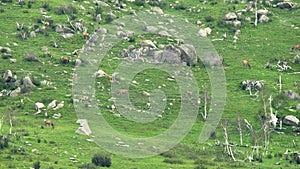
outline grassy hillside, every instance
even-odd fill
[[[30,168],[39,162],[42,169],[51,168],[77,168],[87,163],[91,165],[93,154],[104,154],[111,157],[111,168],[152,168],[174,168],[178,169],[203,168],[299,168],[297,161],[300,141],[299,136],[299,125],[295,127],[284,125],[282,130],[275,130],[266,122],[268,137],[267,145],[264,139],[263,122],[262,118],[265,114],[264,101],[266,105],[266,117],[269,121],[269,96],[273,98],[272,107],[278,118],[282,118],[288,115],[293,115],[300,118],[300,110],[296,110],[296,105],[300,103],[299,99],[291,100],[284,94],[286,90],[291,90],[296,93],[300,93],[300,81],[299,77],[300,65],[294,58],[300,51],[290,51],[294,44],[300,44],[300,23],[300,9],[283,9],[270,7],[265,4],[258,3],[258,9],[266,8],[269,12],[268,16],[271,20],[265,23],[260,23],[256,26],[242,18],[250,17],[253,21],[255,17],[253,12],[247,12],[241,15],[242,24],[238,27],[224,24],[223,17],[229,12],[245,9],[247,4],[237,1],[232,3],[219,0],[209,1],[180,0],[176,2],[171,0],[151,1],[147,3],[142,0],[137,0],[133,2],[119,0],[119,4],[127,4],[120,10],[116,9],[116,2],[109,0],[103,0],[109,6],[97,5],[92,1],[37,1],[33,0],[27,1],[23,4],[16,1],[2,0],[0,7],[0,46],[11,48],[10,57],[2,51],[0,61],[0,72],[1,76],[8,70],[12,71],[13,75],[17,75],[17,81],[28,75],[37,87],[26,88],[17,97],[7,96],[5,91],[13,90],[17,88],[14,84],[5,82],[1,77],[0,88],[4,96],[0,96],[0,168]],[[223,57],[223,62],[226,79],[226,105],[217,129],[208,141],[202,144],[198,142],[200,132],[205,123],[201,115],[204,110],[204,93],[208,92],[208,111],[211,98],[211,87],[210,80],[202,60],[195,65],[190,67],[198,84],[201,101],[197,119],[187,136],[177,145],[168,151],[156,156],[148,158],[130,158],[112,154],[99,146],[93,140],[93,133],[91,137],[74,133],[80,125],[75,122],[78,118],[74,106],[72,93],[75,65],[75,60],[81,56],[73,55],[72,52],[83,47],[86,41],[81,30],[75,30],[72,38],[63,38],[61,33],[55,31],[57,25],[64,25],[69,32],[76,22],[82,23],[90,36],[97,28],[106,28],[110,21],[107,13],[111,11],[118,17],[130,15],[131,10],[140,11],[150,10],[154,6],[158,6],[167,14],[184,19],[195,25],[197,21],[201,21],[199,29],[209,27],[213,30],[208,36],[219,55]],[[155,89],[159,89],[165,92],[167,105],[161,117],[152,122],[144,124],[134,122],[123,117],[118,117],[118,110],[111,110],[112,103],[108,101],[112,96],[110,92],[111,83],[108,78],[104,77],[97,78],[95,82],[97,105],[106,121],[116,130],[122,134],[132,137],[139,137],[143,138],[155,136],[165,131],[173,125],[180,111],[180,87],[174,81],[166,80],[169,76],[166,72],[155,69],[150,69],[138,73],[133,79],[139,84],[131,83],[129,89],[131,102],[138,109],[147,110],[148,97],[142,91],[150,92]],[[132,36],[132,41],[123,41],[114,46],[109,53],[99,65],[100,69],[111,75],[123,59],[118,53],[130,45],[135,45],[142,40],[153,40],[160,44],[175,43],[165,38],[150,34]],[[53,100],[64,101],[64,107],[58,110],[48,110],[49,118],[55,125],[54,129],[44,125],[44,112],[35,115],[34,103],[39,102],[44,103],[46,107]],[[245,80],[261,80],[265,83],[263,90],[259,91],[257,96],[250,96],[248,91],[242,90],[240,83]],[[287,61],[292,70],[282,72],[275,69],[264,68],[267,62],[275,66],[278,60]],[[227,128],[229,140],[235,160],[225,151],[224,126]],[[240,145],[240,136],[237,129],[238,123],[237,118],[241,118],[241,127],[243,131],[243,145]],[[61,56],[66,56],[70,58],[70,63],[61,63]],[[241,60],[248,60],[251,65],[251,70],[243,65]],[[97,14],[101,14],[102,20],[99,24],[94,19]],[[280,93],[278,83],[280,75],[282,82],[282,92]],[[244,118],[252,125],[253,131],[247,128]],[[37,61],[27,60],[29,55],[38,57]],[[236,30],[240,30],[237,41],[233,42]],[[62,116],[58,119],[51,117],[59,112]],[[30,33],[36,29],[36,37],[31,37]],[[227,36],[224,40],[215,40],[221,38],[225,32]],[[16,22],[24,27],[18,30]],[[4,138],[8,138],[8,145],[4,144]],[[253,156],[253,162],[247,160],[249,156]],[[16,63],[10,63],[12,58],[16,59]],[[293,0],[294,3],[300,4],[300,0]],[[257,153],[253,146],[260,147]],[[51,82],[45,85],[41,81]],[[52,17],[47,18],[42,13]]]

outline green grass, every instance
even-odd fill
[[[36,88],[29,89],[29,94],[22,94],[17,97],[0,97],[0,120],[3,114],[4,122],[0,131],[0,135],[5,135],[9,133],[9,111],[14,116],[13,127],[13,134],[9,143],[9,148],[0,150],[0,168],[26,168],[33,167],[34,162],[40,161],[42,168],[78,168],[79,165],[90,162],[95,153],[110,154],[95,143],[86,141],[90,137],[74,134],[79,125],[75,123],[77,119],[72,100],[72,86],[71,81],[74,63],[60,64],[60,56],[69,56],[73,61],[76,57],[69,54],[76,49],[80,48],[86,43],[80,32],[70,39],[64,39],[50,27],[46,28],[44,35],[37,33],[37,37],[26,40],[20,40],[15,22],[24,23],[24,26],[32,30],[33,25],[44,26],[36,21],[43,16],[38,11],[43,2],[36,1],[29,10],[25,4],[22,8],[8,3],[0,6],[4,11],[0,16],[0,46],[9,46],[12,50],[13,58],[17,58],[17,63],[11,65],[8,59],[0,59],[0,75],[10,68],[20,79],[25,76],[34,77],[38,80],[52,81],[56,89],[41,85]],[[229,122],[228,124],[229,142],[239,143],[239,137],[236,127],[236,121],[237,115],[247,119],[258,133],[258,137],[261,137],[262,131],[259,116],[263,111],[262,92],[257,99],[249,96],[248,92],[242,91],[239,86],[240,82],[244,80],[261,80],[265,81],[264,97],[268,98],[271,94],[274,99],[278,94],[279,89],[277,85],[278,77],[282,76],[283,90],[290,89],[299,93],[299,87],[294,87],[294,82],[299,83],[299,74],[291,74],[263,68],[266,62],[276,63],[275,59],[292,59],[295,54],[290,54],[290,50],[293,45],[299,43],[300,33],[298,29],[292,29],[291,25],[300,26],[299,9],[287,10],[268,8],[272,13],[271,18],[273,22],[258,24],[257,28],[245,22],[240,28],[241,32],[237,44],[233,43],[234,28],[226,26],[219,26],[217,21],[221,18],[235,6],[236,10],[245,8],[245,4],[225,4],[220,0],[214,6],[210,2],[206,5],[197,1],[187,0],[179,2],[185,10],[170,9],[168,5],[162,8],[164,12],[188,20],[193,23],[199,20],[213,29],[210,39],[220,38],[227,31],[228,38],[223,41],[212,41],[213,45],[229,67],[225,69],[226,77],[227,97],[225,109],[220,124],[227,118]],[[217,128],[215,136],[202,145],[197,142],[201,130],[204,124],[200,114],[203,110],[203,98],[197,120],[190,132],[179,144],[167,152],[150,158],[134,159],[112,154],[112,168],[148,168],[155,169],[184,168],[189,169],[198,166],[209,168],[300,168],[294,163],[290,163],[290,157],[285,157],[284,153],[288,148],[291,152],[298,151],[299,147],[293,147],[292,142],[293,138],[300,145],[298,136],[294,135],[291,127],[285,126],[284,135],[274,132],[270,132],[270,141],[268,153],[262,150],[263,162],[233,162],[229,156],[223,153],[223,146],[215,146],[216,139],[224,144],[224,136],[221,125]],[[109,101],[110,95],[110,81],[104,77],[96,80],[101,84],[96,86],[96,98],[100,100],[98,106],[105,118],[113,128],[123,134],[134,137],[149,137],[154,136],[168,129],[174,122],[179,112],[180,105],[179,88],[174,82],[166,80],[168,74],[159,70],[146,70],[136,75],[134,79],[139,85],[130,85],[129,91],[131,101],[136,108],[147,110],[146,104],[149,99],[142,94],[143,90],[149,92],[161,86],[167,97],[167,104],[170,109],[165,110],[162,118],[146,124],[135,123],[122,117],[116,118],[107,107],[112,105]],[[42,130],[44,114],[35,115],[34,102],[42,102],[46,105],[55,99],[65,102],[65,107],[58,111],[63,115],[59,120],[52,119],[55,124],[55,130],[47,126]],[[200,62],[198,65],[191,67],[198,83],[201,98],[205,91],[211,92],[209,79],[204,66]],[[91,17],[86,17],[87,11],[94,12],[89,6],[95,6],[91,0],[89,5],[81,1],[74,1],[73,6],[77,8],[81,5],[85,7],[85,11],[78,11],[76,20],[83,18],[90,34],[98,26],[103,27],[105,23],[97,25]],[[250,147],[233,147],[236,159],[244,160],[248,154],[252,154],[253,137],[250,131],[244,128],[244,144]],[[61,5],[69,5],[72,1],[65,2],[50,0],[49,3],[52,8],[48,12],[55,24],[61,24],[68,25],[66,15],[55,15],[55,9]],[[106,56],[99,67],[109,74],[113,73],[121,61],[115,54]],[[287,101],[287,106],[282,106],[275,110],[281,117],[290,114],[300,117],[300,112],[289,112],[289,108],[296,105],[300,101]],[[116,53],[131,44],[135,45],[142,37],[135,36],[136,43],[122,42],[116,45],[111,51]],[[24,60],[24,54],[33,53],[40,57],[40,62],[29,62]],[[153,39],[161,43],[169,43],[166,39],[159,38],[152,35],[143,35],[144,39]],[[142,8],[126,1],[127,8],[131,7],[136,10],[150,9],[149,4]],[[40,47],[47,46],[53,57],[45,57]],[[252,65],[251,69],[245,68],[241,63],[245,58]],[[296,73],[300,71],[300,64],[290,64]],[[129,11],[125,12],[115,11],[119,17],[129,14]],[[206,16],[212,16],[215,20],[211,22],[205,21]],[[49,46],[56,41],[60,47],[54,48]],[[189,12],[189,7],[193,10],[201,9],[201,12]],[[112,8],[103,8],[103,15]],[[71,156],[77,159],[77,163],[70,161]],[[259,145],[263,147],[263,139],[259,139]],[[20,99],[24,100],[24,108],[20,104]],[[57,112],[49,111],[50,116]],[[34,149],[42,154],[35,154]],[[280,165],[273,165],[280,160]],[[144,80],[151,79],[150,83]],[[174,2],[169,0],[166,4]],[[17,42],[18,46],[12,44]],[[29,13],[24,13],[25,9]],[[171,107],[169,103],[174,103]]]

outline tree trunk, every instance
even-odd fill
[[[255,0],[254,4],[255,8],[255,19],[254,26],[257,26],[258,19],[257,6],[257,0]]]

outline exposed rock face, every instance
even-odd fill
[[[78,123],[80,123],[80,127],[76,130],[76,133],[80,134],[89,135],[92,133],[89,127],[88,123],[86,119],[79,119],[75,122]]]
[[[12,97],[16,97],[21,93],[21,89],[19,86],[18,88],[10,92],[12,93],[8,94]]]
[[[222,65],[222,59],[223,61],[222,57],[221,57],[218,55],[214,53],[205,53],[204,58],[204,65],[209,67],[220,66]]]
[[[24,77],[23,80],[23,84],[25,88],[30,87],[35,87],[35,86],[31,80],[30,77],[26,76],[28,77]]]
[[[157,48],[155,44],[150,40],[143,40],[138,44],[143,47]]]
[[[11,70],[8,70],[4,73],[3,78],[4,81],[8,81],[13,77],[12,74]]]
[[[186,62],[189,66],[197,64],[197,59],[196,48],[195,50],[194,46],[187,44],[182,44],[184,45],[180,45],[179,48],[181,51],[181,57],[182,61]]]
[[[163,58],[164,59],[165,59],[167,63],[172,64],[180,64],[182,62],[181,59],[181,54],[182,54],[180,50],[172,45],[170,45],[166,46],[166,47],[162,54]]]
[[[297,126],[299,123],[299,119],[296,117],[292,115],[287,115],[289,116],[284,117],[283,122],[283,124],[293,126]]]

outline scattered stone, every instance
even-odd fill
[[[146,26],[144,29],[145,32],[154,33],[158,31],[158,28],[154,26]]]
[[[19,86],[18,88],[12,91],[11,91],[9,95],[12,97],[16,97],[21,93],[21,89]]]
[[[25,55],[24,59],[27,61],[39,61],[40,60],[39,57],[32,53],[29,53]]]
[[[164,14],[163,10],[161,8],[157,7],[154,7],[153,6],[152,11],[157,13],[160,14]]]
[[[35,87],[35,86],[31,80],[30,77],[27,76],[23,78],[23,84],[25,88],[30,87]]]
[[[99,23],[102,21],[101,14],[98,14],[95,18],[96,22]]]
[[[223,20],[230,21],[236,20],[237,19],[237,15],[235,13],[231,12],[227,13],[223,18]]]
[[[258,14],[262,15],[266,15],[270,12],[266,9],[261,9],[257,11]]]
[[[298,105],[297,103],[296,109],[299,110],[300,110],[300,102]]]
[[[4,74],[3,76],[3,80],[7,82],[7,81],[11,81],[10,80],[13,76],[12,75],[12,71],[11,70],[7,70]]]
[[[289,116],[285,116],[283,120],[283,124],[291,126],[297,126],[299,123],[299,119],[296,117],[292,115],[287,115]]]
[[[4,47],[0,46],[0,53],[11,53],[11,49],[8,47]]]
[[[157,48],[155,44],[150,40],[143,40],[138,44],[143,47]]]
[[[65,39],[71,38],[75,35],[71,33],[67,33],[65,34],[64,34],[61,36]]]
[[[286,91],[285,94],[290,98],[288,99],[294,100],[298,100],[299,98],[299,94],[294,92],[290,90]]]
[[[261,81],[257,81],[245,80],[247,81],[242,81],[241,84],[242,89],[245,90],[251,90],[256,89],[254,90],[259,90],[263,89],[264,85],[265,84]]]
[[[238,27],[241,26],[241,21],[235,20],[237,21],[233,21],[232,23],[234,27]]]
[[[80,134],[89,135],[91,134],[91,131],[89,127],[88,123],[86,119],[79,119],[75,122],[78,123],[80,123],[80,127],[76,130],[76,133]]]
[[[17,61],[17,59],[15,59],[11,58],[10,60],[9,58],[9,63],[16,63]]]
[[[165,61],[170,64],[178,64],[182,63],[181,58],[181,53],[180,49],[177,48],[172,45],[167,45],[161,56],[163,56],[160,59],[160,63],[163,63]],[[154,57],[155,59],[156,61],[156,57]]]
[[[259,22],[269,22],[270,19],[268,19],[270,18],[265,15],[262,15],[261,17],[260,15]]]
[[[290,9],[298,7],[297,6],[297,4],[289,1],[283,1],[285,2],[280,2],[276,4],[276,7],[283,9]]]

